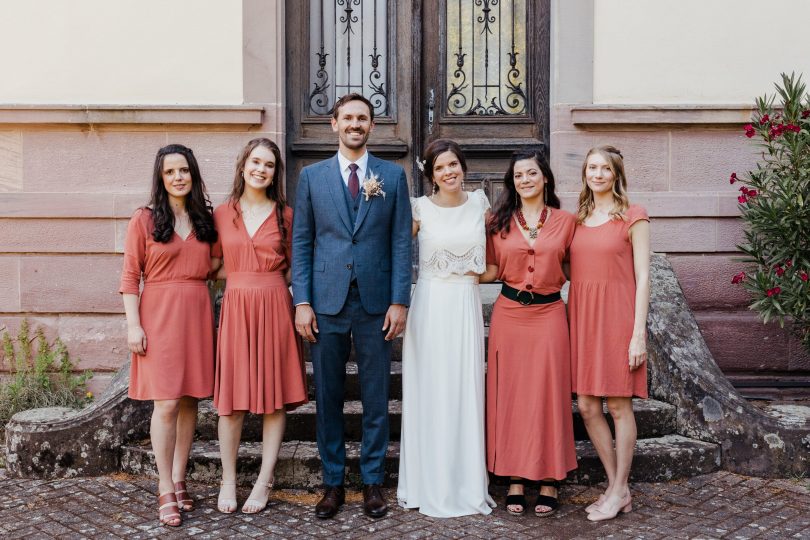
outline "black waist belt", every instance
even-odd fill
[[[523,305],[547,304],[561,300],[560,292],[557,292],[545,295],[526,290],[519,290],[509,286],[505,282],[502,286],[501,295],[511,300],[518,302]]]

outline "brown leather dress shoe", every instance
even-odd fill
[[[373,484],[369,485],[365,485],[363,491],[363,497],[364,501],[363,508],[366,515],[373,518],[380,518],[386,515],[388,507],[382,492],[381,486],[377,484]]]
[[[317,518],[324,519],[332,518],[339,510],[345,501],[345,491],[343,486],[326,486],[324,494],[320,501],[317,504],[315,510],[315,514]]]

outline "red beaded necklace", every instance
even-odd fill
[[[521,209],[517,209],[517,220],[522,229],[529,233],[529,238],[533,240],[537,238],[538,232],[544,225],[548,216],[548,208],[546,205],[541,212],[538,221],[537,226],[533,228],[528,226]]]

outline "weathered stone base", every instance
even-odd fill
[[[152,403],[130,400],[127,396],[129,365],[119,372],[103,395],[95,402],[81,411],[63,408],[36,409],[15,414],[6,427],[7,473],[12,476],[44,478],[49,479],[104,474],[120,470],[120,449],[123,444],[147,437]]]

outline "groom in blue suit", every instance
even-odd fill
[[[368,154],[366,144],[374,126],[372,105],[364,96],[354,93],[343,96],[336,103],[331,123],[340,140],[337,156],[303,168],[298,182],[292,237],[292,283],[296,329],[311,345],[317,409],[317,441],[323,467],[324,495],[316,507],[316,517],[332,518],[344,502],[345,445],[343,411],[345,387],[345,366],[354,340],[363,409],[363,430],[360,462],[365,514],[376,518],[384,516],[388,508],[381,490],[384,474],[384,462],[389,439],[388,402],[392,341],[404,330],[411,290],[411,237],[412,221],[407,182],[403,168]]]

